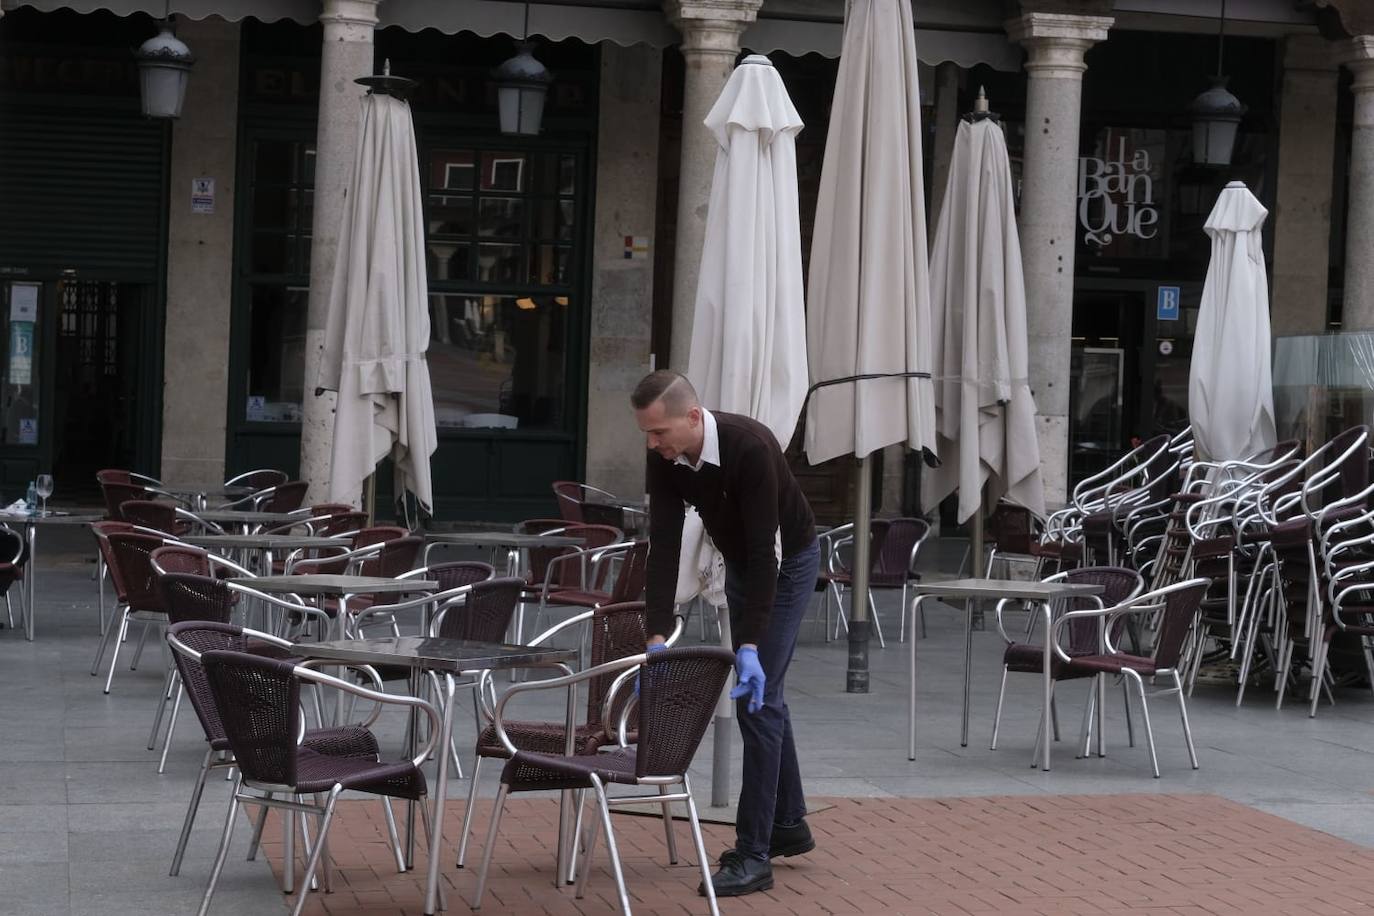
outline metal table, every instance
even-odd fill
[[[585,545],[585,538],[555,534],[545,535],[505,531],[470,531],[425,533],[426,543],[423,562],[428,565],[429,554],[433,547],[441,545],[491,548],[494,567],[496,553],[503,548],[507,551],[506,576],[519,575],[519,554],[522,549],[536,548],[581,547]]]
[[[579,651],[571,648],[531,647],[431,637],[389,637],[321,643],[298,643],[296,649],[300,655],[309,658],[358,664],[402,666],[410,668],[411,694],[419,696],[422,672],[433,671],[444,675],[444,704],[440,740],[436,743],[437,771],[434,790],[433,817],[434,832],[429,853],[424,913],[433,916],[438,912],[438,885],[451,740],[455,702],[455,675],[469,674],[488,669],[505,669],[572,662],[576,660]],[[560,810],[558,876],[564,875],[565,835],[569,819],[566,801]],[[406,843],[406,865],[413,868],[414,854],[414,805],[410,802]],[[569,746],[572,742],[575,720],[575,691],[570,689],[566,726]],[[408,754],[413,755],[418,741],[417,730],[413,725],[408,731]]]
[[[49,510],[45,515],[13,515],[0,512],[0,522],[13,527],[23,527],[29,553],[24,575],[24,593],[23,598],[26,640],[33,641],[35,632],[35,614],[37,583],[37,562],[38,558],[37,531],[38,527],[55,526],[85,525],[105,519],[103,514],[93,513],[65,514],[57,510]]]
[[[176,538],[181,542],[207,550],[222,551],[261,551],[263,556],[262,569],[270,575],[275,555],[279,552],[288,552],[296,550],[334,548],[346,550],[351,547],[351,537],[337,537],[260,534],[230,535],[193,535]]]
[[[244,534],[248,534],[252,528],[267,525],[279,525],[305,519],[301,515],[294,513],[269,512],[242,510],[209,510],[196,513],[199,518],[220,525],[231,525],[239,527]]]
[[[160,492],[191,503],[198,510],[207,509],[211,496],[227,501],[232,501],[252,495],[255,491],[252,487],[236,486],[227,487],[221,484],[214,484],[206,487],[159,487]]]
[[[1044,676],[1042,721],[1043,737],[1042,765],[1044,770],[1050,770],[1050,750],[1053,732],[1051,723],[1052,649],[1050,642],[1051,602],[1061,598],[1097,595],[1104,590],[1102,585],[972,578],[928,583],[918,583],[913,586],[916,594],[908,612],[912,615],[909,664],[910,684],[908,719],[909,733],[909,760],[915,760],[916,704],[916,629],[921,601],[932,598],[964,600],[965,632],[963,700],[961,746],[967,746],[968,740],[972,641],[972,617],[979,601],[1013,599],[1040,604],[1046,621],[1043,670]]]

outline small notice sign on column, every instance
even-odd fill
[[[210,177],[202,177],[192,179],[192,212],[196,214],[213,214],[215,210],[215,179]]]

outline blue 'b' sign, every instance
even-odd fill
[[[1159,286],[1157,297],[1157,320],[1165,320],[1174,321],[1180,319],[1180,288],[1176,286]]]

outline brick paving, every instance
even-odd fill
[[[818,851],[775,864],[775,890],[721,903],[723,913],[796,914],[1134,914],[1341,914],[1374,912],[1374,851],[1214,795],[1117,795],[1031,797],[911,798],[834,798],[834,807],[810,817]],[[483,912],[545,916],[616,913],[616,893],[602,844],[584,901],[552,884],[557,803],[548,797],[509,801]],[[313,896],[305,911],[316,916],[372,916],[421,913],[423,871],[398,876],[388,852],[379,808],[374,802],[341,801],[330,844],[337,867],[333,894]],[[643,916],[676,916],[707,911],[695,891],[699,878],[686,823],[677,826],[681,865],[667,866],[661,820],[618,815],[615,823],[634,912]],[[490,802],[480,802],[474,867],[461,872],[451,865],[462,805],[447,815],[443,881],[451,914],[468,910]],[[705,825],[707,853],[713,857],[734,838],[731,827]],[[265,844],[275,870],[280,867],[280,830],[269,829]]]

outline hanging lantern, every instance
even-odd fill
[[[533,43],[525,41],[516,42],[517,54],[500,65],[495,72],[497,87],[500,129],[503,134],[536,135],[540,132],[544,103],[551,77],[547,69],[532,55]]]
[[[158,34],[143,43],[135,53],[140,75],[142,110],[145,116],[153,118],[178,118],[181,112],[190,71],[195,59],[187,45],[175,36],[170,18],[160,22]]]
[[[1230,166],[1239,125],[1247,109],[1234,94],[1227,89],[1228,77],[1215,76],[1211,87],[1199,95],[1188,107],[1193,120],[1193,159],[1196,164],[1208,166]]]

